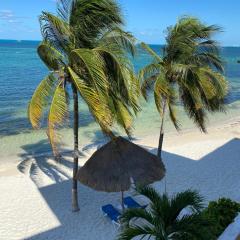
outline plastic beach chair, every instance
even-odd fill
[[[146,205],[141,205],[132,198],[133,197],[127,196],[129,197],[125,197],[123,201],[124,201],[124,205],[128,208],[145,208],[148,206]]]
[[[102,206],[102,209],[101,207],[103,214],[104,212],[104,216],[106,216],[110,218],[112,222],[115,226],[120,227],[120,224],[119,219],[121,215],[121,214],[113,205],[109,204]]]

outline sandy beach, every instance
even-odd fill
[[[104,217],[100,210],[100,206],[109,203],[119,207],[120,201],[120,193],[111,193],[97,192],[79,184],[79,193],[80,213],[71,213],[71,173],[71,155],[66,153],[61,163],[54,162],[50,155],[26,156],[24,160],[13,156],[5,166],[0,168],[0,210],[1,214],[0,221],[0,240],[30,239],[37,240],[59,240],[63,239],[74,240],[115,239],[118,233],[110,221]],[[190,188],[199,190],[201,194],[205,197],[206,203],[210,200],[214,200],[220,197],[227,197],[240,202],[240,180],[239,176],[240,162],[240,116],[210,128],[207,134],[202,134],[196,129],[175,133],[166,134],[163,157],[167,172],[166,179],[153,184],[159,192],[164,192],[166,182],[167,193],[172,194]],[[154,135],[139,139],[134,142],[153,152],[156,151],[158,136]],[[80,159],[81,166],[95,150],[95,147],[84,151],[85,156]],[[140,196],[136,196],[139,202],[143,201]],[[125,195],[132,194],[131,190]]]

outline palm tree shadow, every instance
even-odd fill
[[[169,152],[163,152],[163,160],[166,166],[167,172],[167,192],[171,194],[188,189],[198,189],[203,196],[207,196],[206,201],[220,198],[221,197],[229,197],[239,202],[240,198],[239,192],[236,190],[240,188],[240,178],[235,177],[239,175],[240,163],[240,139],[232,139],[221,146],[201,158],[196,160]],[[116,206],[120,201],[119,193],[108,193],[98,192],[79,184],[79,192],[80,214],[75,214],[71,213],[70,204],[71,206],[71,181],[67,180],[39,188],[39,192],[58,221],[59,225],[25,239],[31,240],[60,239],[74,239],[79,237],[79,239],[96,239],[96,236],[89,235],[89,231],[93,231],[98,234],[98,239],[112,239],[116,236],[116,232],[108,219],[104,218],[99,208],[105,204],[111,203]],[[164,180],[159,182],[153,184],[160,192],[164,192]],[[155,152],[157,150],[152,148],[150,150]]]
[[[87,136],[90,140],[91,138],[91,143],[87,145],[82,148],[82,151],[89,151],[91,149],[99,148],[107,142],[109,141],[109,138],[103,134],[104,133],[100,130],[96,130],[98,131],[94,131],[94,135],[89,136],[89,133],[86,133],[86,138]]]
[[[55,182],[60,182],[70,177],[67,170],[72,168],[72,162],[67,160],[63,157],[55,162],[52,152],[51,147],[48,140],[42,140],[38,142],[33,144],[27,144],[20,147],[25,151],[18,156],[21,158],[20,162],[17,167],[19,171],[25,174],[28,174],[32,181],[37,185],[39,184],[39,180],[38,175],[43,174],[45,175]],[[70,152],[63,149],[64,155],[65,157],[71,155]],[[66,168],[66,171],[62,170]]]

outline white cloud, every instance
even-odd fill
[[[32,28],[34,27],[29,26],[29,17],[22,16],[16,15],[13,11],[9,10],[0,10],[0,20],[1,32],[2,36],[4,33],[9,39],[9,35],[10,37],[17,35],[15,34],[20,32],[23,34],[34,34],[36,31],[37,30]]]
[[[12,11],[10,10],[0,10],[0,19],[3,20],[8,20],[15,17],[14,16],[14,15]]]
[[[148,29],[139,30],[135,30],[134,32],[142,36],[146,36],[149,37],[157,35],[162,32],[160,29],[154,28],[146,28]]]
[[[0,21],[11,23],[22,23],[22,19],[23,19],[27,18],[22,16],[17,16],[12,12],[14,11],[8,10],[0,10]]]

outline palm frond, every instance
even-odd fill
[[[132,115],[127,106],[125,106],[121,99],[118,99],[113,102],[114,107],[114,114],[117,122],[125,131],[130,138],[131,135],[132,125],[133,119]]]
[[[214,90],[215,94],[210,98],[205,101],[205,105],[206,109],[210,112],[214,112],[218,111],[220,112],[224,112],[226,111],[225,98],[228,92],[228,89],[227,82],[224,77],[220,74],[215,72],[210,73],[208,72],[206,77],[210,83],[214,86]]]
[[[165,219],[170,209],[170,203],[167,195],[166,194],[160,195],[154,188],[146,186],[143,187],[139,186],[141,187],[137,187],[137,192],[146,197],[151,201],[149,205],[150,207],[150,211],[153,216],[153,222],[155,222],[155,224],[159,224],[162,225],[163,223],[163,219]]]
[[[163,72],[164,70],[162,66],[160,64],[156,63],[151,63],[147,65],[142,68],[139,72],[139,77],[142,81],[143,80],[150,77],[155,76]]]
[[[228,83],[223,75],[218,72],[211,70],[213,69],[207,68],[200,68],[199,71],[205,76],[206,76],[211,85],[214,87],[215,91],[215,92],[213,91],[217,97],[218,96],[220,98],[225,98],[228,92]]]
[[[201,100],[199,99],[199,94],[195,91],[198,95],[198,96],[194,96],[193,91],[191,92],[186,88],[182,86],[179,89],[179,94],[185,110],[189,116],[189,118],[193,120],[196,125],[204,132],[206,132],[206,122],[207,118],[206,111],[203,107],[203,104]],[[198,99],[201,101],[200,102],[196,100]]]
[[[106,48],[108,48],[110,45],[112,49],[113,47],[114,46],[120,50],[124,50],[124,53],[129,53],[133,56],[135,56],[136,51],[135,42],[136,41],[134,37],[130,32],[126,32],[121,29],[122,28],[116,27],[115,29],[111,29],[104,33],[98,41],[98,44],[96,44],[100,47],[102,46]]]
[[[57,10],[58,14],[63,20],[67,22],[69,21],[70,13],[72,6],[76,0],[58,0],[57,3]]]
[[[141,45],[141,47],[145,50],[156,60],[158,61],[156,62],[162,63],[163,61],[163,59],[156,53],[146,44],[142,42]]]
[[[97,91],[101,92],[105,92],[108,88],[108,84],[104,70],[104,63],[98,53],[98,52],[88,49],[76,49],[71,52],[70,56],[70,60],[72,63],[74,69],[79,76],[86,81],[89,85],[94,87]]]
[[[154,93],[155,103],[158,111],[162,116],[163,114],[163,102],[166,98],[168,104],[169,101],[167,100],[173,98],[173,92],[170,85],[166,79],[164,74],[162,73],[160,74],[159,74],[156,80],[154,88]]]
[[[53,47],[57,49],[61,52],[66,54],[67,53],[74,47],[74,40],[75,42],[73,35],[67,22],[64,21],[60,18],[50,13],[46,12],[42,12],[42,13],[39,19],[40,21],[41,30],[42,34],[44,40],[50,43]]]
[[[58,81],[54,74],[50,74],[43,80],[41,82],[36,89],[29,103],[28,110],[28,116],[33,128],[38,129],[40,128],[41,122],[41,117],[42,119],[44,113],[44,109],[48,106],[49,101],[52,96],[52,94],[54,91]]]
[[[70,77],[77,88],[80,94],[89,107],[89,109],[93,116],[99,124],[102,129],[106,134],[111,133],[111,127],[113,123],[112,116],[108,106],[108,103],[104,95],[99,94],[94,88],[86,84],[85,81],[80,78],[74,71],[74,70],[69,67],[68,66],[68,70]]]
[[[212,66],[218,71],[222,73],[223,73],[224,70],[223,63],[220,57],[215,54],[214,54],[210,52],[199,52],[201,53],[194,54],[193,57],[190,58],[191,63],[193,63],[201,67],[204,66]]]
[[[208,40],[204,40],[198,43],[199,52],[209,52],[214,54],[219,55],[219,46],[218,42],[212,39],[206,39]]]
[[[143,96],[146,101],[148,100],[148,94],[150,91],[151,90],[154,88],[154,84],[156,80],[157,76],[158,75],[153,76],[155,75],[151,76],[147,78],[146,77],[142,83],[141,88],[141,92]]]
[[[156,63],[151,63],[140,70],[138,76],[139,80],[141,83],[141,90],[143,97],[144,97],[146,101],[148,97],[148,92],[152,89],[153,89],[155,83],[160,74],[162,74],[163,69],[161,65]]]
[[[201,23],[197,18],[189,17],[182,17],[175,26],[169,28],[168,31],[166,53],[168,61],[175,61],[188,62],[190,65],[193,61],[195,62],[200,61],[206,64],[207,62],[212,64],[218,69],[222,71],[223,70],[216,41],[214,41],[211,39],[214,33],[219,32],[220,28],[214,25],[207,26]]]
[[[102,33],[108,29],[113,29],[123,24],[123,22],[120,9],[116,1],[112,0],[101,0],[103,1],[95,0],[82,0],[80,1],[73,1],[69,14],[69,23],[72,27],[75,37],[76,35],[76,40],[77,48],[83,48],[81,47],[89,48],[93,48],[96,40]]]
[[[215,24],[206,26],[205,24],[200,23],[199,26],[200,24],[200,28],[201,30],[199,34],[198,32],[198,37],[202,38],[203,39],[210,39],[214,36],[213,35],[222,31],[222,27]]]
[[[217,92],[213,85],[206,76],[203,75],[203,70],[200,68],[193,65],[175,64],[174,67],[174,71],[178,82],[179,90],[179,95],[181,100],[188,115],[203,132],[206,132],[206,127],[205,127],[207,119],[206,112],[210,107],[210,102],[212,98],[216,96]]]
[[[61,138],[60,134],[58,133],[58,129],[63,126],[63,125],[65,121],[68,117],[68,99],[66,91],[64,87],[64,83],[62,80],[58,85],[53,95],[53,97],[51,105],[49,110],[48,121],[48,132],[47,130],[48,137],[52,147],[54,155],[58,157],[58,146],[60,142]]]
[[[173,124],[176,130],[179,131],[180,129],[180,124],[177,118],[176,113],[174,107],[172,103],[168,102],[168,106],[169,114],[171,121]]]
[[[189,207],[191,208],[193,212],[200,212],[201,209],[202,211],[204,204],[203,206],[204,199],[199,194],[197,191],[187,190],[186,191],[179,193],[172,197],[171,201],[170,202],[170,206],[171,210],[169,214],[170,216],[170,221],[172,221],[176,219],[184,208]]]
[[[136,208],[138,209],[129,209],[123,213],[120,219],[120,220],[122,224],[126,224],[128,225],[130,221],[136,218],[139,218],[148,222],[148,223],[153,225],[154,223],[153,217],[152,214],[144,209],[140,208]]]
[[[64,62],[64,56],[56,49],[52,46],[46,41],[42,41],[38,47],[37,52],[41,59],[46,65],[50,70],[58,70],[63,66]]]
[[[224,111],[224,99],[227,94],[228,90],[227,83],[224,77],[218,72],[213,71],[210,67],[196,67],[191,65],[175,64],[174,66],[174,70],[178,80],[183,84],[185,89],[187,89],[196,103],[196,108],[202,108],[204,103],[206,110],[214,112],[215,111]]]
[[[109,96],[114,98],[116,96],[124,102],[124,104],[130,108],[132,108],[135,113],[139,112],[140,110],[138,103],[138,99],[140,95],[140,84],[134,73],[130,63],[128,63],[128,58],[120,53],[116,50],[108,47],[101,46],[94,49],[92,49],[100,54],[105,65],[105,72],[109,87],[110,91],[109,92]],[[110,95],[114,92],[114,96]]]
[[[126,81],[124,82],[127,82],[128,96],[128,102],[126,102],[126,105],[130,108],[132,108],[135,114],[135,115],[142,110],[139,104],[139,99],[141,92],[140,82],[139,80],[131,69],[125,68],[123,70]]]

